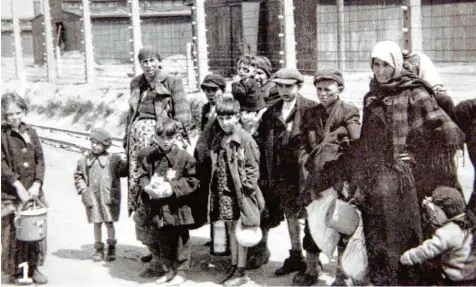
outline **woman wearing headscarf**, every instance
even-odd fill
[[[431,87],[415,75],[403,69],[403,59],[400,47],[392,41],[384,41],[376,44],[371,53],[371,66],[374,76],[370,83],[370,90],[364,98],[363,122],[360,140],[356,144],[352,154],[354,163],[351,187],[356,187],[355,200],[362,212],[369,262],[369,280],[376,285],[418,285],[417,269],[399,264],[399,254],[410,248],[418,246],[423,236],[419,206],[425,196],[430,196],[438,184],[454,187],[455,171],[452,152],[464,142],[464,134],[438,106],[432,93]]]

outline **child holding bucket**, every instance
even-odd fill
[[[38,241],[23,241],[17,239],[14,221],[16,210],[25,209],[31,201],[35,201],[44,206],[46,205],[42,188],[45,168],[44,159],[41,144],[36,132],[32,127],[24,123],[23,119],[28,111],[28,107],[24,99],[16,93],[3,94],[1,99],[2,117],[2,134],[1,139],[2,153],[1,157],[2,161],[1,173],[2,177],[1,197],[2,223],[1,235],[2,255],[2,273],[9,276],[12,283],[21,284],[22,270],[17,266],[24,262],[28,263],[29,271],[27,275],[37,284],[47,284],[47,277],[41,273],[38,267],[43,265],[46,253],[46,238]]]
[[[231,256],[231,264],[218,282],[227,286],[239,286],[248,282],[249,278],[245,275],[247,247],[257,243],[262,239],[259,227],[260,219],[260,211],[263,207],[264,201],[260,205],[261,192],[257,185],[259,174],[259,150],[257,144],[250,134],[243,129],[239,123],[240,115],[240,105],[238,101],[229,97],[219,99],[216,106],[217,118],[220,127],[220,131],[213,141],[211,147],[212,169],[212,178],[210,186],[210,197],[209,216],[211,223],[222,220],[225,224],[230,244]],[[254,216],[250,216],[249,210],[255,210]],[[245,206],[245,199],[249,204]]]
[[[127,161],[117,154],[110,154],[107,150],[111,144],[111,135],[105,130],[101,128],[93,128],[90,135],[91,147],[91,151],[78,160],[77,168],[74,176],[76,189],[81,196],[87,213],[88,222],[94,224],[95,252],[92,258],[95,262],[104,260],[104,244],[102,241],[102,223],[105,223],[108,236],[107,242],[108,246],[106,257],[106,261],[115,261],[115,246],[117,242],[113,222],[117,222],[119,218],[121,197],[120,177],[127,176]]]

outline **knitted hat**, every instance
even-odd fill
[[[161,58],[157,51],[149,47],[144,47],[139,50],[138,57],[139,62],[143,61],[143,60],[151,58],[155,58],[160,61],[161,61]]]
[[[373,58],[377,58],[385,62],[391,66],[395,69],[395,74],[398,76],[403,69],[403,57],[401,49],[395,42],[389,41],[381,41],[376,44],[373,48],[371,55],[371,69],[373,65]]]
[[[235,99],[240,103],[241,110],[248,111],[258,111],[266,106],[263,96],[257,82],[254,78],[248,78],[232,84],[232,94]]]
[[[304,82],[304,78],[302,74],[296,69],[288,68],[282,68],[275,73],[271,80],[271,81],[287,85],[291,85],[297,83],[302,83]]]
[[[111,144],[111,134],[106,130],[102,128],[92,128],[91,130],[90,139],[94,139],[103,144],[104,146],[109,147]]]
[[[434,204],[442,208],[446,215],[449,219],[455,216],[464,212],[466,207],[464,199],[462,193],[454,188],[443,186],[438,186],[433,192],[432,196]]]
[[[224,78],[221,75],[212,73],[214,74],[212,74],[206,75],[201,85],[201,88],[205,87],[218,88],[222,90],[223,91],[225,91],[226,87],[226,82]]]
[[[261,56],[256,56],[255,59],[256,59],[257,67],[258,68],[264,71],[268,77],[269,78],[271,77],[272,73],[272,67],[271,63],[267,57]]]
[[[316,81],[317,82],[323,79],[332,80],[334,80],[340,87],[344,87],[344,81],[342,73],[338,70],[334,69],[323,69],[325,70],[321,70],[317,71],[314,77],[313,84],[316,85]]]

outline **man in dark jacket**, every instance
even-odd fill
[[[262,159],[264,160],[265,170],[261,175],[262,182],[274,193],[282,210],[286,216],[291,243],[290,257],[285,260],[284,265],[275,271],[276,276],[280,276],[304,269],[305,265],[302,250],[299,220],[304,214],[304,208],[298,201],[303,178],[302,169],[302,164],[299,159],[299,151],[301,143],[301,133],[299,128],[303,110],[318,103],[307,99],[298,93],[305,79],[298,70],[285,68],[280,70],[273,76],[272,81],[276,83],[281,99],[268,109],[263,115],[261,124],[258,129],[259,141],[263,146],[259,148],[263,152]]]

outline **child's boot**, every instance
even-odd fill
[[[96,250],[92,257],[93,261],[96,262],[102,261],[104,258],[104,243],[100,242],[96,242],[94,245],[95,250]]]
[[[108,246],[107,255],[106,253],[106,258],[105,260],[109,262],[111,261],[115,261],[116,257],[116,249],[115,249],[117,242],[117,240],[113,239],[108,239],[107,242]]]

